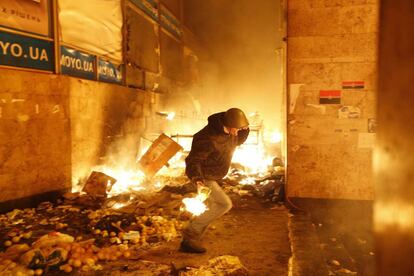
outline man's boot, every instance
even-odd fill
[[[180,246],[180,251],[190,253],[205,253],[206,251],[206,250],[201,244],[199,241],[191,239],[183,239]]]

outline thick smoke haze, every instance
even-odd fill
[[[196,122],[186,126],[184,132],[192,132],[206,123],[206,116],[212,113],[225,110],[231,107],[239,107],[249,114],[256,112],[262,117],[266,131],[277,130],[284,131],[285,100],[284,95],[284,52],[283,48],[284,20],[280,2],[267,0],[253,1],[242,0],[231,1],[206,0],[208,1],[185,1],[184,8],[184,23],[200,41],[203,51],[197,54],[197,65],[199,77],[198,83],[183,89],[181,96],[170,99],[168,106],[183,107],[177,113],[177,121],[180,117],[195,116]]]

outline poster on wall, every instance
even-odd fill
[[[43,40],[10,33],[0,31],[0,65],[28,68],[49,71],[54,71],[54,63],[53,46],[52,42]]]
[[[45,36],[50,36],[49,5],[49,0],[0,0],[0,26],[40,35]]]
[[[61,56],[60,61],[62,74],[65,74],[73,76],[92,80],[96,80],[95,65],[95,56],[73,49],[61,45]]]
[[[107,61],[99,59],[98,64],[98,77],[100,81],[102,81],[112,83],[116,83],[121,84],[122,82],[122,74],[121,67],[119,64],[118,66],[109,61]]]
[[[80,4],[78,1],[68,0],[58,0],[58,13],[60,28],[61,40],[63,44],[84,50],[115,61],[122,63],[122,27],[123,21],[121,0],[92,0],[84,1]]]

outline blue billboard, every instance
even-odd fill
[[[116,65],[108,61],[103,60],[99,59],[98,66],[98,75],[99,81],[122,84],[122,78],[121,65]]]
[[[53,42],[39,39],[0,31],[0,65],[28,68],[49,71],[54,71],[54,61]]]
[[[62,74],[65,74],[73,76],[92,80],[96,80],[95,63],[95,56],[93,55],[87,54],[77,50],[69,48],[65,46],[61,46],[61,57],[60,61],[61,69]]]

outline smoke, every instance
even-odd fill
[[[195,118],[196,122],[201,121],[201,125],[197,123],[192,124],[193,128],[201,126],[206,123],[207,116],[213,113],[226,110],[232,107],[239,107],[248,114],[255,113],[260,115],[268,131],[275,130],[283,130],[284,99],[283,92],[283,49],[284,44],[282,40],[283,32],[279,1],[262,0],[258,1],[239,0],[233,1],[205,0],[207,1],[186,1],[184,8],[184,23],[193,32],[200,42],[203,51],[195,52],[198,58],[197,65],[199,77],[198,82],[182,90],[181,97],[174,95],[174,99],[170,99],[168,106],[183,109],[176,113]]]

